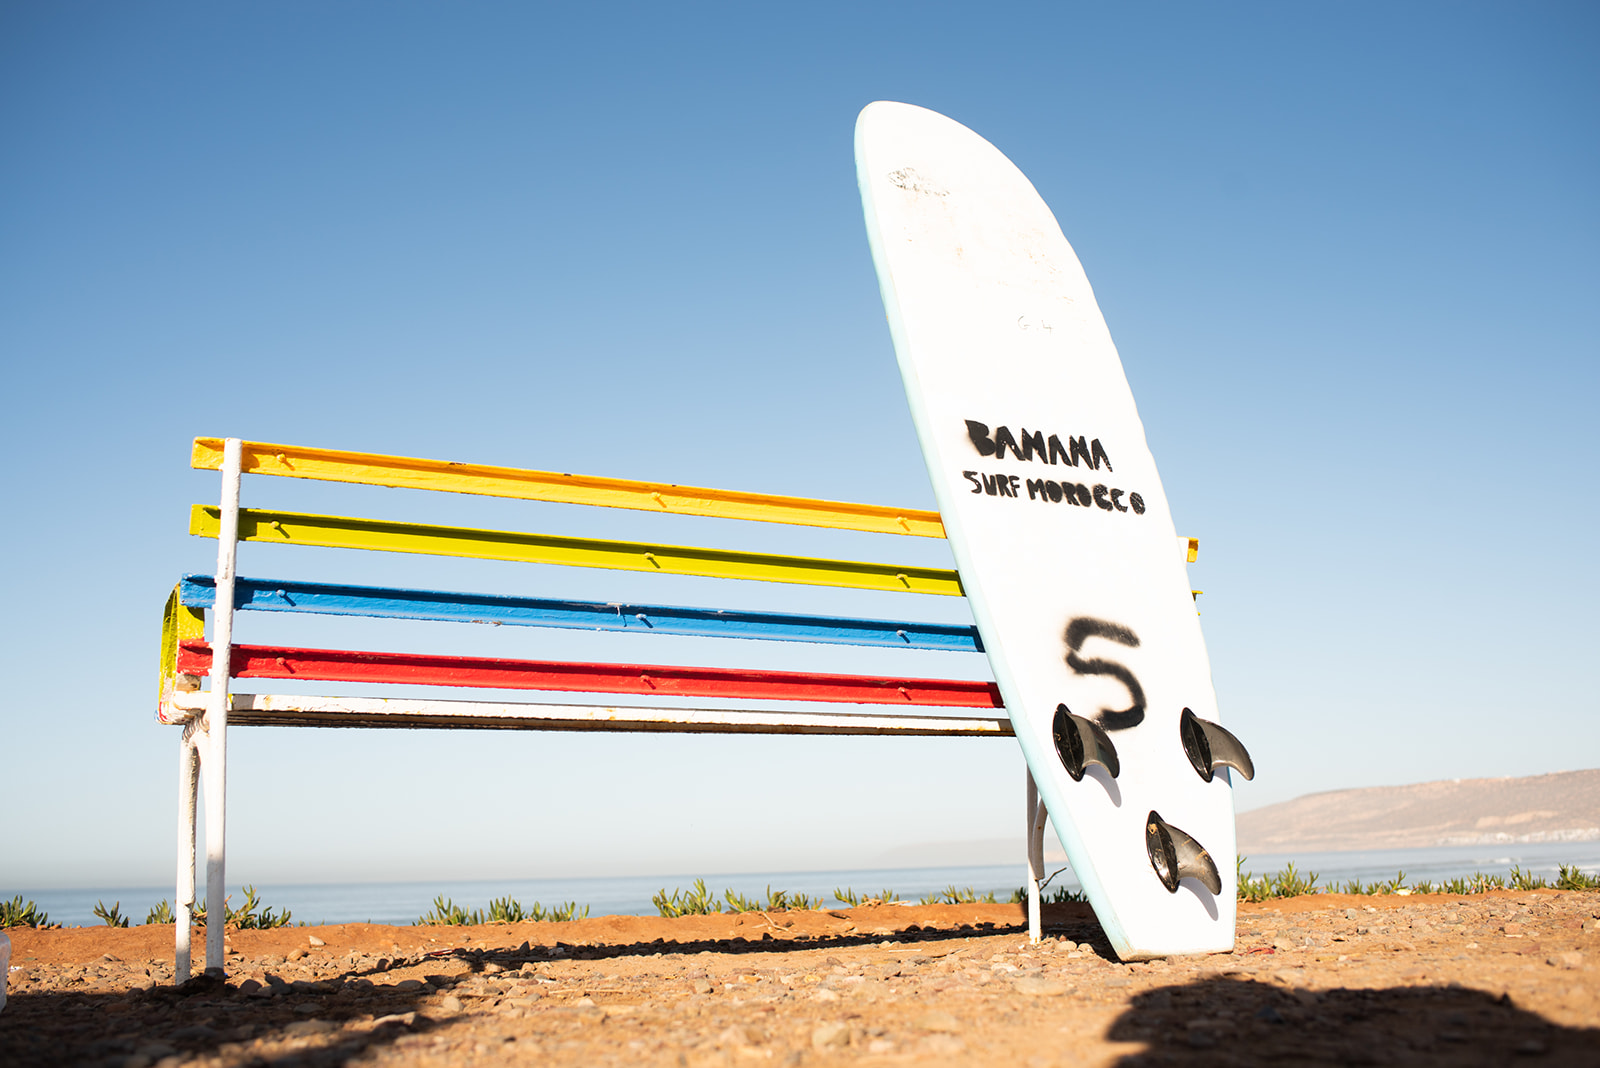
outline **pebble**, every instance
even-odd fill
[[[326,1019],[314,1018],[292,1022],[284,1026],[283,1031],[286,1036],[295,1037],[326,1033],[336,1030],[338,1025]]]
[[[743,1047],[752,1045],[749,1035],[742,1027],[735,1025],[727,1028],[718,1035],[717,1043],[724,1046]]]
[[[326,946],[327,944],[323,939],[315,935],[310,935],[308,939],[309,945],[316,947]]]
[[[811,1040],[814,1050],[823,1051],[846,1047],[850,1040],[850,1028],[846,1024],[839,1022],[828,1022],[818,1026],[812,1031]]]
[[[1045,997],[1059,996],[1068,992],[1069,986],[1057,980],[1047,978],[1030,976],[1015,979],[1013,985],[1017,992],[1026,996]]]
[[[462,1011],[465,1005],[461,999],[453,995],[447,995],[438,1002],[440,1008],[446,1012],[455,1013]]]

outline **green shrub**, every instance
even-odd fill
[[[1086,902],[1088,898],[1084,892],[1068,890],[1064,887],[1059,887],[1050,892],[1047,887],[1041,887],[1041,903],[1050,904]],[[1014,891],[1011,898],[1011,903],[1026,903],[1028,899],[1028,889],[1025,883]]]
[[[995,903],[997,898],[993,891],[980,896],[972,887],[960,888],[950,885],[943,891],[920,897],[920,903],[925,905],[938,904]]]
[[[97,904],[93,911],[94,915],[102,920],[106,926],[112,927],[125,928],[129,926],[129,918],[120,914],[120,901],[116,902],[109,910],[104,906],[102,901],[97,900]]]
[[[731,889],[725,890],[724,896],[729,912],[737,913],[759,911],[770,911],[794,909],[813,909],[822,907],[822,899],[818,898],[813,899],[801,893],[792,893],[781,890],[774,891],[769,884],[766,890],[766,898],[764,902],[758,898],[747,898]]]
[[[1522,870],[1519,866],[1513,866],[1508,877],[1508,884],[1510,889],[1521,891],[1543,889],[1548,887],[1548,883],[1544,878]]]
[[[900,894],[885,888],[874,895],[860,896],[852,888],[836,889],[834,895],[837,900],[846,905],[853,907],[896,902],[900,900]]]
[[[575,902],[565,902],[547,909],[537,900],[528,906],[509,896],[492,899],[486,911],[475,909],[469,912],[442,895],[437,895],[431,912],[417,918],[416,926],[475,926],[488,923],[543,922],[564,922],[589,915],[589,905],[580,906]]]
[[[424,926],[475,925],[482,922],[482,914],[476,911],[470,914],[460,907],[454,904],[452,899],[439,895],[435,897],[433,910],[418,918],[415,925]]]
[[[60,927],[60,924],[50,924],[47,913],[39,909],[31,899],[24,904],[22,897],[19,895],[9,902],[0,901],[0,928],[17,927],[27,927],[45,929]]]
[[[664,888],[654,895],[652,901],[661,916],[670,918],[687,915],[705,915],[721,912],[716,899],[707,888],[704,879],[696,879],[693,892],[675,889],[670,896]]]
[[[1576,866],[1560,865],[1555,888],[1565,890],[1600,890],[1600,874],[1592,876],[1584,873]]]
[[[145,925],[160,924],[175,924],[175,917],[173,909],[168,900],[164,899],[150,909],[145,920]]]

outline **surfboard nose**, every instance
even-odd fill
[[[1114,779],[1120,773],[1120,763],[1115,746],[1107,732],[1096,723],[1072,713],[1064,703],[1057,706],[1052,725],[1052,734],[1056,752],[1073,781],[1081,781],[1089,764],[1100,764]]]
[[[1253,779],[1254,772],[1253,763],[1245,747],[1234,735],[1218,724],[1201,718],[1185,707],[1179,723],[1180,736],[1185,753],[1198,774],[1207,782],[1213,781],[1216,768],[1226,766],[1238,770],[1246,780]]]
[[[1147,818],[1146,829],[1146,846],[1153,867],[1159,879],[1170,893],[1176,893],[1183,878],[1195,878],[1213,894],[1220,894],[1222,885],[1219,871],[1206,849],[1188,833],[1164,821],[1156,811],[1152,810]]]

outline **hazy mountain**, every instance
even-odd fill
[[[1600,769],[1526,777],[1452,780],[1402,786],[1353,789],[1317,793],[1240,814],[1237,821],[1240,852],[1247,853],[1313,852],[1499,843],[1600,840]]]

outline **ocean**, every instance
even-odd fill
[[[835,889],[852,889],[864,897],[889,888],[908,901],[952,887],[969,888],[1005,902],[1026,880],[1022,863],[1003,865],[615,877],[322,884],[255,883],[258,900],[275,911],[290,910],[295,923],[322,924],[361,922],[408,925],[433,908],[435,898],[441,896],[470,911],[485,908],[491,899],[509,896],[528,906],[538,901],[548,908],[568,901],[588,906],[590,915],[656,913],[651,897],[660,891],[690,890],[698,877],[719,897],[724,890],[764,899],[769,888],[823,899],[826,906],[836,907]],[[1552,880],[1561,864],[1575,865],[1589,874],[1600,873],[1600,842],[1591,841],[1249,856],[1244,868],[1259,875],[1278,871],[1291,861],[1302,874],[1316,873],[1318,884],[1390,879],[1403,870],[1407,882],[1440,881],[1477,872],[1506,876],[1514,866]],[[99,925],[93,911],[98,902],[120,902],[122,914],[139,924],[153,905],[174,895],[170,886],[51,889],[0,889],[0,900],[21,896],[48,913],[50,922],[71,926]],[[1049,887],[1079,888],[1069,867],[1058,873]],[[242,888],[230,883],[229,891],[236,906],[243,900]]]

